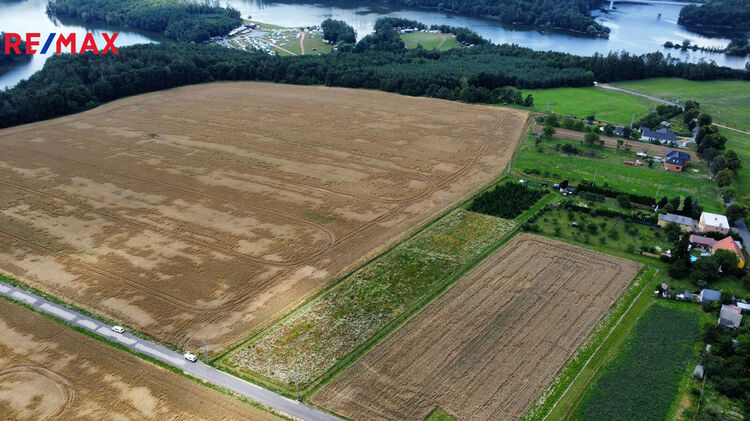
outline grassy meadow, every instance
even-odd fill
[[[673,101],[691,99],[700,102],[702,110],[712,115],[715,122],[744,130],[750,131],[750,85],[750,81],[730,80],[704,81],[692,81],[676,78],[656,78],[646,80],[619,82],[613,84],[620,87]]]
[[[583,180],[592,181],[596,175],[596,183],[600,185],[607,183],[610,187],[625,192],[643,195],[655,195],[672,197],[687,196],[697,197],[706,211],[720,212],[722,210],[715,183],[708,178],[709,172],[705,165],[698,163],[691,163],[688,171],[680,173],[666,171],[656,162],[651,169],[646,165],[639,167],[624,164],[625,160],[636,161],[635,153],[638,149],[638,142],[631,142],[632,152],[618,151],[610,148],[596,147],[592,149],[599,157],[566,154],[555,149],[556,144],[562,145],[566,143],[582,149],[581,142],[553,139],[546,139],[536,146],[534,135],[529,135],[522,143],[514,162],[514,168],[518,177],[523,178],[529,177],[523,170],[538,170],[542,173],[536,177],[555,183],[567,178],[574,185]]]
[[[647,115],[656,104],[655,102],[642,97],[594,87],[585,87],[583,88],[560,88],[529,90],[523,90],[523,95],[530,94],[534,97],[534,105],[533,110],[546,113],[548,102],[550,111],[559,114],[575,116],[581,118],[594,114],[598,120],[629,126],[633,113],[636,120]]]
[[[404,41],[406,48],[412,49],[421,44],[424,49],[429,50],[438,49],[442,51],[459,47],[460,45],[453,34],[438,34],[419,32],[411,32],[413,33],[400,34],[401,39]]]

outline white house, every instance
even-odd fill
[[[730,229],[728,220],[726,216],[707,212],[703,212],[700,217],[699,224],[699,228],[701,232],[716,232],[724,234],[728,234]]]

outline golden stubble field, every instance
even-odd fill
[[[315,394],[313,402],[353,420],[422,420],[436,405],[461,420],[517,420],[544,388],[632,280],[640,268],[640,264],[536,236],[520,234],[483,262],[406,324]]]
[[[0,418],[15,420],[142,420],[278,420],[278,417],[215,391],[77,332],[16,304],[0,299]]]
[[[239,82],[197,85],[123,99],[77,115],[0,131],[0,271],[49,293],[178,346],[196,350],[205,339],[213,350],[232,344],[292,308],[348,268],[348,262],[363,261],[410,232],[449,205],[463,199],[504,172],[524,128],[526,112],[361,90]]]

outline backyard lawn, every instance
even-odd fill
[[[690,196],[699,199],[699,204],[705,207],[706,211],[721,212],[722,208],[717,193],[717,188],[714,182],[708,178],[709,169],[701,163],[691,163],[687,171],[680,173],[666,171],[656,162],[651,169],[646,165],[640,167],[624,164],[625,161],[636,161],[635,153],[638,149],[638,142],[629,142],[632,147],[632,152],[618,151],[610,148],[596,147],[591,149],[596,153],[596,157],[577,154],[567,154],[557,150],[555,146],[567,144],[584,149],[580,142],[555,139],[546,139],[536,146],[534,135],[529,135],[523,142],[515,160],[516,175],[521,178],[534,177],[555,183],[567,178],[574,185],[583,180],[592,181],[595,176],[597,185],[607,184],[616,190],[639,195],[656,196],[658,190],[658,196],[679,197]],[[539,174],[529,174],[529,171],[539,172]]]

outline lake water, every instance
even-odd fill
[[[294,2],[269,2],[258,0],[225,0],[220,3],[239,9],[243,17],[252,16],[253,20],[291,27],[316,25],[326,18],[341,19],[353,26],[360,37],[372,31],[375,20],[383,16],[394,16],[417,20],[426,24],[444,24],[469,27],[494,43],[512,43],[538,50],[552,50],[587,56],[597,53],[606,54],[611,51],[627,51],[637,54],[659,51],[687,61],[712,60],[720,65],[743,68],[748,59],[720,54],[666,49],[661,46],[667,40],[680,42],[688,38],[694,45],[722,47],[727,45],[729,40],[720,36],[710,36],[691,32],[676,23],[681,5],[656,5],[618,4],[616,11],[605,13],[598,11],[592,12],[596,19],[611,29],[610,39],[595,39],[558,31],[541,32],[533,28],[506,26],[491,20],[454,14],[428,9],[415,9],[376,5],[359,0],[308,3]],[[43,38],[49,33],[120,32],[115,45],[122,46],[159,40],[158,35],[101,25],[87,27],[76,21],[58,21],[45,15],[47,0],[0,2],[0,30],[7,32],[41,32]],[[0,75],[0,89],[13,85],[37,71],[52,54],[35,55],[30,62],[16,65]]]

